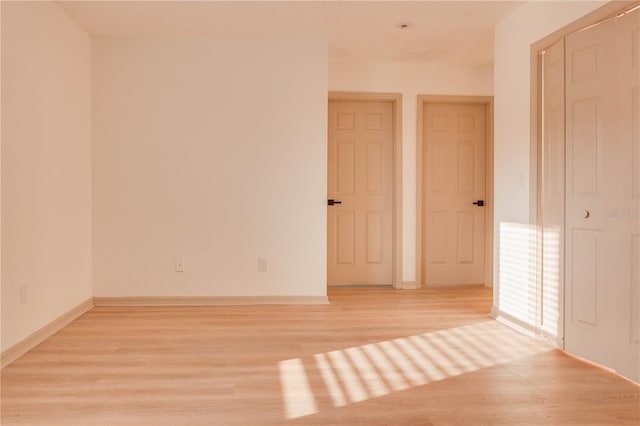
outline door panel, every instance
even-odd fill
[[[335,162],[336,172],[336,184],[335,195],[353,195],[355,191],[355,140],[341,140],[337,142],[337,149]]]
[[[543,192],[542,219],[544,223],[542,256],[543,260],[542,303],[540,315],[542,332],[561,346],[564,331],[563,318],[559,313],[564,303],[562,290],[564,283],[564,258],[561,254],[564,246],[565,162],[565,65],[564,39],[546,50],[543,57],[544,69],[543,100],[544,122],[542,150],[543,159],[542,184]]]
[[[639,46],[635,40],[640,20],[638,11],[566,37],[566,261],[565,348],[570,352],[607,366],[636,381],[640,380],[640,345],[635,337],[638,319],[638,255],[637,242],[639,216],[638,209],[637,150],[638,105],[637,92],[640,85],[640,74],[636,61]]]
[[[366,213],[367,235],[366,245],[367,259],[367,264],[381,264],[384,257],[383,254],[383,242],[384,238],[383,233],[384,233],[383,220],[384,212],[378,211],[369,211]]]
[[[633,195],[636,200],[640,200],[640,88],[633,88],[632,97],[632,126],[633,162],[633,185],[634,183]]]
[[[572,307],[572,322],[588,326],[597,326],[596,303],[597,294],[603,291],[602,284],[598,272],[598,259],[600,258],[598,248],[598,231],[574,229],[572,239],[571,237],[572,246],[570,251],[572,258],[572,273],[574,282],[571,295]]]
[[[638,180],[638,146],[640,139],[640,63],[640,43],[638,37],[640,30],[640,9],[616,20],[616,68],[619,78],[616,79],[616,109],[614,115],[617,119],[615,126],[617,132],[616,137],[624,141],[624,147],[619,157],[623,166],[617,168],[618,178],[626,182],[620,189],[620,203],[624,213],[615,218],[621,244],[630,255],[622,258],[617,266],[623,268],[624,278],[621,282],[618,301],[621,307],[618,312],[625,325],[619,327],[619,343],[616,352],[619,356],[615,367],[618,372],[640,383],[640,339],[637,332],[640,327],[640,278],[638,274],[640,259],[638,244],[640,233],[640,198]]]
[[[365,101],[361,102],[329,101],[329,142],[328,197],[342,202],[328,207],[328,285],[354,285],[363,284],[386,285],[392,284],[392,211],[393,195],[392,191],[393,139],[393,107],[390,101]]]
[[[456,230],[458,238],[457,245],[457,263],[461,265],[464,264],[474,264],[475,244],[474,238],[475,234],[475,214],[472,212],[458,212],[457,223],[457,230]]]
[[[336,239],[337,241],[337,263],[343,265],[355,265],[355,248],[356,244],[355,239],[355,212],[351,211],[341,211],[335,213],[337,225]]]
[[[429,237],[427,240],[427,249],[429,252],[429,264],[445,264],[447,260],[448,234],[448,212],[438,211],[429,211],[427,214],[427,221],[426,225],[430,230]]]
[[[640,259],[640,236],[636,234],[632,236],[631,251],[632,266],[631,277],[630,302],[629,302],[631,311],[630,320],[631,321],[630,328],[631,332],[629,344],[633,346],[640,346],[640,269],[638,259]]]
[[[567,187],[566,206],[566,313],[568,320],[565,324],[566,350],[605,365],[613,365],[609,348],[615,342],[611,332],[614,327],[609,311],[615,307],[615,298],[611,285],[597,284],[611,282],[616,275],[603,260],[603,238],[608,232],[605,210],[609,204],[606,194],[607,190],[615,191],[611,176],[607,174],[609,154],[605,152],[610,145],[602,141],[611,139],[609,122],[611,111],[611,101],[608,97],[608,76],[615,71],[612,67],[613,54],[612,21],[566,37],[566,183]]]
[[[585,99],[574,102],[572,106],[572,119],[571,123],[573,136],[577,142],[570,145],[572,151],[570,157],[572,161],[572,191],[573,197],[588,196],[598,196],[598,179],[599,171],[598,163],[599,145],[602,139],[601,133],[602,127],[602,107],[600,99]]]
[[[423,282],[427,285],[484,284],[485,262],[485,208],[473,205],[474,201],[485,199],[486,106],[479,104],[430,104],[425,105],[423,118],[424,139],[423,162],[427,168],[423,185],[424,212],[423,217]]]
[[[366,191],[370,194],[382,194],[384,190],[384,149],[382,141],[367,141],[366,160]]]

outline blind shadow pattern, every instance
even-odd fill
[[[480,323],[414,335],[321,353],[314,354],[311,361],[298,358],[279,361],[279,370],[285,418],[294,419],[318,413],[318,404],[309,381],[309,374],[319,374],[334,407],[340,407],[439,381],[506,363],[553,349],[549,346],[541,345],[539,341],[518,333],[505,333],[504,326],[493,320]],[[316,371],[307,371],[311,365]]]

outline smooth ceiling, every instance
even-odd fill
[[[320,38],[328,40],[330,60],[350,59],[370,61],[430,62],[478,65],[493,62],[493,29],[495,24],[525,2],[496,1],[353,1],[345,2],[333,1],[64,1],[58,2],[68,14],[93,36],[203,36],[225,40],[281,39],[286,38]],[[400,29],[400,24],[408,24],[408,28]]]

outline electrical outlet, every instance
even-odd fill
[[[259,258],[258,261],[258,272],[267,272],[267,259],[265,258]]]
[[[26,284],[22,284],[21,286],[20,284],[20,303],[23,304],[27,304],[28,302],[28,287]]]
[[[175,271],[178,272],[184,272],[184,259],[182,258],[177,258],[175,262]]]

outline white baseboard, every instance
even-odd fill
[[[541,337],[535,327],[527,323],[501,311],[497,307],[493,306],[491,309],[490,316],[502,323],[512,328],[521,333],[531,337]]]
[[[479,287],[486,287],[485,284],[481,283],[471,284],[466,284],[452,283],[450,284],[425,284],[425,288],[443,288],[464,287],[468,287],[472,286]]]
[[[417,282],[415,281],[404,281],[401,288],[409,290],[410,289],[416,289],[420,288]]]
[[[326,305],[331,304],[326,296],[256,296],[238,297],[234,296],[226,297],[183,297],[178,296],[174,297],[94,297],[93,302],[95,306],[219,306],[242,305]]]
[[[0,356],[0,363],[2,369],[13,362],[64,327],[94,307],[93,299],[89,298],[52,321],[16,344],[2,352]]]

